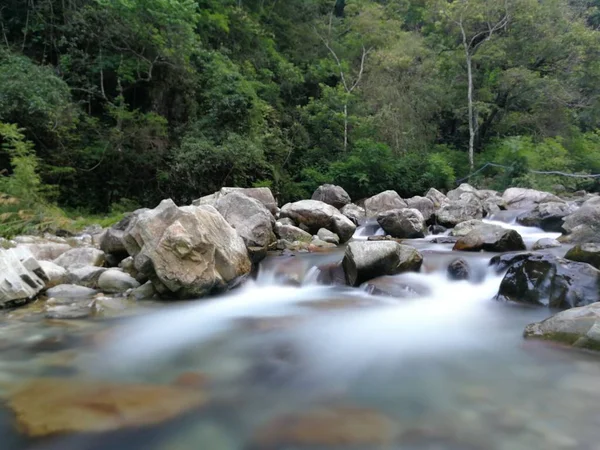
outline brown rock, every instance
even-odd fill
[[[208,379],[206,375],[198,372],[190,372],[185,372],[180,375],[174,380],[173,384],[180,387],[197,389],[206,386],[208,382]]]
[[[24,434],[33,437],[38,437],[59,434],[85,432],[102,432],[125,428],[156,424],[173,418],[181,414],[207,404],[208,398],[204,392],[168,386],[145,384],[122,384],[74,379],[38,378],[26,382],[9,395],[7,405],[15,414],[18,427]]]
[[[391,444],[395,436],[395,427],[393,422],[386,416],[374,410],[364,408],[348,407],[339,407],[335,408],[323,409],[309,411],[277,418],[259,429],[254,438],[252,448],[256,450],[276,449],[289,446],[310,446],[341,447],[365,446],[372,448]]]

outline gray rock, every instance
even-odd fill
[[[442,193],[434,188],[430,188],[428,192],[426,193],[425,197],[432,201],[436,210],[437,210],[448,204],[450,201],[447,196]]]
[[[364,205],[367,217],[376,217],[379,213],[390,210],[406,208],[407,206],[406,202],[402,199],[396,191],[390,190],[380,193],[365,200]]]
[[[435,207],[433,201],[428,198],[419,196],[416,196],[405,200],[407,204],[408,208],[417,209],[423,216],[425,220],[429,222],[434,217],[435,211]]]
[[[452,236],[461,237],[465,236],[475,229],[478,228],[487,226],[490,224],[485,224],[482,220],[478,220],[474,219],[475,220],[469,220],[462,222],[458,224],[451,230],[450,235]],[[495,227],[495,224],[490,226]]]
[[[57,265],[50,261],[39,261],[40,266],[46,275],[47,280],[45,284],[45,288],[51,288],[58,285],[67,283],[67,270],[62,267]]]
[[[509,188],[504,192],[502,197],[505,200],[507,209],[534,209],[539,203],[556,202],[565,202],[558,197],[550,193],[532,189],[518,188]]]
[[[67,274],[66,283],[78,285],[94,289],[97,288],[98,280],[102,273],[106,271],[106,268],[94,266],[78,266],[68,269]]]
[[[400,244],[393,241],[356,241],[348,244],[342,263],[348,285],[357,286],[364,282],[382,275],[392,275],[408,271],[418,271],[422,264],[423,259],[421,254],[417,250],[412,247]]]
[[[261,203],[274,215],[278,212],[277,203],[270,189],[266,187],[256,188],[247,188],[223,187],[221,190],[210,195],[206,196],[194,201],[192,205],[196,206],[209,205],[215,207],[218,201],[222,198],[234,192],[241,193],[249,197],[257,200]]]
[[[276,239],[273,230],[275,223],[274,217],[262,203],[254,198],[249,197],[240,191],[236,191],[220,198],[216,203],[216,208],[230,225],[233,227],[242,238],[247,247],[253,247],[266,248]]]
[[[314,200],[318,200],[331,205],[336,208],[340,209],[351,202],[350,196],[348,194],[342,187],[330,184],[325,184],[317,188],[310,199]]]
[[[562,232],[563,218],[575,212],[578,208],[574,205],[565,203],[551,202],[538,204],[534,209],[521,214],[516,219],[518,223],[524,226],[537,227],[549,232]]]
[[[144,284],[134,289],[131,293],[132,297],[137,300],[145,300],[154,298],[156,296],[156,292],[151,282],[149,281]]]
[[[393,237],[400,238],[421,238],[425,236],[426,230],[426,225],[424,217],[417,209],[404,208],[391,210],[380,213],[377,217],[377,221],[381,227],[385,232]]]
[[[275,225],[275,234],[281,239],[286,240],[292,242],[297,241],[306,242],[310,242],[312,239],[312,235],[309,233],[295,226],[282,224],[278,221]]]
[[[316,249],[333,249],[337,247],[337,245],[336,244],[324,241],[315,236],[311,242],[310,243],[309,247],[309,251],[313,251]]]
[[[340,209],[341,213],[352,221],[355,225],[359,225],[366,217],[366,213],[365,209],[355,204],[349,204]]]
[[[587,263],[593,266],[598,269],[600,269],[600,244],[592,243],[586,244],[580,244],[575,246],[568,251],[565,256],[565,259],[572,261]]]
[[[468,280],[471,275],[471,271],[469,265],[463,258],[459,258],[452,261],[449,265],[447,269],[447,274],[449,279],[458,281],[463,280]]]
[[[364,284],[364,288],[368,294],[395,298],[408,299],[419,298],[427,296],[431,294],[431,290],[427,286],[410,281],[410,282],[394,276],[383,276],[370,280]]]
[[[322,241],[332,244],[337,245],[341,242],[338,235],[326,229],[322,228],[317,232],[317,237]]]
[[[98,288],[104,292],[109,293],[123,293],[130,289],[138,288],[140,285],[134,278],[120,270],[116,269],[108,269],[102,274],[98,280]]]
[[[594,199],[586,201],[576,212],[565,217],[562,226],[566,234],[560,237],[559,241],[565,243],[579,244],[590,243],[600,243],[600,201]]]
[[[0,306],[33,298],[45,287],[45,282],[49,280],[43,270],[37,261],[27,249],[18,247],[10,249],[0,249]]]
[[[38,243],[30,243],[18,245],[28,249],[31,253],[33,257],[39,261],[52,261],[59,257],[66,252],[72,249],[70,245],[65,243],[46,242],[42,242]]]
[[[123,258],[128,256],[128,254],[123,241],[123,233],[128,226],[132,219],[136,214],[140,214],[142,210],[139,210],[125,217],[116,224],[104,231],[100,239],[100,249],[107,254],[114,254],[122,256]]]
[[[216,209],[210,206],[193,206],[177,207],[172,200],[163,200],[157,208],[145,211],[132,220],[123,237],[128,253],[133,256],[136,270],[150,279],[159,294],[170,297],[187,298],[201,297],[213,293],[223,291],[235,285],[250,272],[251,263],[243,240]]]
[[[560,247],[562,244],[556,240],[551,238],[541,238],[533,245],[532,250],[539,250]]]
[[[481,200],[484,200],[484,195],[480,193],[477,189],[467,183],[463,183],[458,187],[448,192],[446,197],[451,201],[458,201],[461,197],[462,194],[467,193],[474,195]]]
[[[97,294],[97,291],[93,289],[81,286],[70,284],[61,284],[63,285],[58,285],[46,291],[46,295],[50,298],[65,299],[79,299],[90,298]]]
[[[47,319],[58,320],[75,320],[89,318],[93,313],[92,305],[74,303],[76,304],[53,305],[49,304],[45,305],[45,316]]]
[[[452,201],[446,204],[436,211],[436,219],[439,224],[446,227],[453,227],[464,221],[475,219],[479,220],[483,218],[483,207],[479,198],[471,193],[462,193],[458,200]]]
[[[483,199],[482,204],[486,217],[495,215],[506,208],[506,203],[502,197],[498,196],[492,196],[487,198]]]
[[[546,306],[551,308],[564,309],[591,304],[600,300],[600,271],[589,264],[571,261],[548,254],[538,254],[532,253],[523,255],[513,261],[501,283],[497,299],[540,306]]]
[[[100,250],[90,247],[83,247],[79,248],[74,248],[64,253],[52,262],[67,269],[84,266],[103,266],[105,259],[105,254]]]
[[[285,225],[296,226],[296,224],[292,219],[288,218],[281,218],[277,220],[276,225],[278,224],[281,225]]]
[[[460,251],[467,251],[476,252],[480,251],[499,252],[517,251],[526,249],[523,239],[515,230],[508,229],[498,226],[487,224],[484,226],[478,227],[474,229],[466,235],[460,238],[454,245],[453,250]]]
[[[325,203],[314,200],[304,200],[293,203],[289,203],[283,206],[281,210],[281,216],[290,218],[300,225],[304,225],[311,234],[316,234],[320,228],[324,228],[336,233],[340,238],[341,242],[346,242],[351,238],[356,228],[355,224],[334,207]]]

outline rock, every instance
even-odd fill
[[[268,209],[259,201],[253,198],[246,196],[243,192],[236,191],[220,198],[216,203],[216,208],[230,225],[233,227],[242,238],[247,247],[252,247],[267,248],[270,244],[276,240],[273,230],[275,223],[275,219]]]
[[[64,253],[52,262],[67,269],[84,266],[103,266],[105,259],[105,254],[100,250],[90,247],[83,247],[79,248],[74,248]]]
[[[524,337],[554,341],[560,343],[580,348],[584,348],[599,351],[600,349],[600,303],[593,303],[589,305],[568,309],[540,322],[529,324],[524,331]]]
[[[93,315],[93,302],[89,301],[88,303],[78,302],[63,304],[59,304],[47,303],[44,308],[45,312],[45,318],[56,320],[76,320],[85,319]]]
[[[541,238],[533,245],[532,250],[539,250],[560,247],[562,244],[556,240],[551,238]]]
[[[156,296],[156,292],[151,282],[149,281],[144,284],[134,289],[131,293],[132,297],[137,300],[144,300],[151,299]]]
[[[215,207],[217,202],[224,197],[232,193],[242,193],[248,197],[256,199],[261,203],[274,215],[276,214],[278,210],[277,203],[270,189],[266,187],[256,188],[246,188],[224,187],[219,191],[207,196],[203,197],[193,202],[193,206],[209,205]]]
[[[276,226],[277,224],[281,225],[285,225],[296,226],[296,224],[292,219],[288,218],[281,218],[276,221]]]
[[[321,285],[346,285],[346,281],[344,271],[341,263],[331,263],[318,266],[319,271],[317,277],[317,283]]]
[[[353,204],[349,204],[341,208],[341,213],[352,221],[355,225],[359,225],[366,217],[366,213],[365,209],[357,205]]]
[[[81,286],[70,284],[64,284],[62,285],[58,285],[46,291],[46,295],[50,298],[67,299],[73,299],[90,298],[97,294],[97,291],[93,289]]]
[[[300,241],[290,241],[283,239],[281,239],[276,242],[275,249],[278,250],[296,252],[308,252],[310,244],[310,242]]]
[[[338,408],[321,409],[292,414],[274,419],[259,428],[252,439],[251,448],[255,450],[270,450],[290,448],[390,448],[395,438],[397,426],[394,422],[381,413],[374,410],[350,407],[336,407]]]
[[[311,252],[317,252],[325,250],[333,249],[337,248],[337,245],[333,243],[327,242],[322,240],[317,237],[315,237],[310,243],[308,250]]]
[[[428,229],[428,230],[430,234],[437,235],[445,233],[447,230],[446,228],[440,225],[431,225]]]
[[[525,250],[526,247],[520,234],[514,230],[508,229],[498,226],[486,224],[486,226],[478,227],[459,239],[454,245],[453,250],[460,251],[468,251],[475,252],[480,251],[499,252],[503,252]]]
[[[567,235],[559,237],[559,241],[563,243],[581,244],[588,243],[600,243],[600,202],[593,199],[587,201],[575,212],[565,217],[562,226]]]
[[[469,220],[462,222],[458,224],[451,230],[450,235],[457,237],[462,237],[468,235],[472,231],[477,228],[489,226],[494,227],[496,226],[494,225],[485,224],[482,220],[478,220],[474,219],[475,220]]]
[[[338,235],[324,228],[321,228],[317,233],[317,237],[322,241],[332,244],[337,245],[341,242]]]
[[[404,280],[394,276],[383,276],[370,280],[365,283],[365,289],[368,294],[396,298],[419,298],[427,296],[431,294],[431,290],[426,286]]]
[[[29,437],[39,437],[69,433],[103,432],[127,428],[138,428],[143,426],[156,425],[174,418],[184,413],[204,406],[209,398],[202,390],[177,387],[146,384],[120,384],[71,378],[40,378],[28,381],[9,394],[7,406],[14,414],[19,429]]]
[[[123,241],[123,233],[128,226],[132,219],[133,215],[130,214],[114,225],[106,230],[105,231],[100,239],[100,249],[107,254],[111,254],[118,255],[120,259],[127,258],[128,254]],[[139,211],[132,214],[139,214],[140,209]]]
[[[565,259],[546,254],[530,254],[512,263],[501,283],[497,299],[561,309],[566,309],[579,306],[584,306],[600,300],[600,271],[589,264],[569,261]]]
[[[134,278],[120,270],[116,269],[109,269],[103,273],[98,280],[98,288],[104,292],[109,293],[122,293],[130,289],[134,289],[140,286],[140,285]]]
[[[556,202],[565,202],[558,197],[550,193],[532,189],[518,188],[509,188],[504,192],[502,197],[506,203],[506,209],[534,209],[539,203]]]
[[[512,265],[515,263],[529,259],[532,256],[541,256],[543,253],[527,252],[519,252],[517,253],[508,253],[500,255],[497,255],[491,258],[489,265],[496,268],[496,272],[501,273],[505,271]]]
[[[126,273],[137,279],[139,274],[136,268],[135,267],[134,259],[130,256],[121,261],[118,266],[120,268]]]
[[[311,234],[316,234],[320,228],[324,228],[336,233],[340,238],[340,242],[346,242],[351,238],[357,226],[334,207],[325,203],[315,200],[303,200],[293,203],[289,203],[283,206],[281,210],[281,216],[290,218],[300,225],[305,225]]]
[[[455,189],[448,192],[446,197],[451,201],[458,201],[463,193],[468,193],[474,195],[481,200],[484,198],[484,195],[480,194],[478,190],[472,186],[467,183],[463,183]]]
[[[379,213],[384,212],[389,210],[406,208],[407,206],[406,202],[398,195],[396,191],[389,190],[380,193],[365,200],[364,204],[367,217],[376,217]]]
[[[484,211],[486,217],[491,216],[497,214],[502,210],[506,209],[506,202],[500,197],[493,196],[488,198],[484,199],[482,204]]]
[[[275,232],[277,236],[281,239],[286,240],[292,242],[297,241],[306,242],[310,242],[312,239],[312,235],[309,233],[295,226],[291,225],[281,225],[279,221],[275,225]]]
[[[18,247],[10,249],[0,249],[0,306],[33,298],[45,287],[45,282],[49,280],[40,265],[37,261],[27,249]]]
[[[394,209],[380,213],[377,217],[377,221],[383,230],[390,235],[397,238],[424,238],[426,231],[426,225],[424,217],[417,209],[404,208],[402,209]]]
[[[480,199],[472,193],[462,193],[458,200],[452,201],[446,204],[436,211],[436,219],[439,224],[446,227],[453,227],[464,221],[483,218],[483,208]]]
[[[67,282],[67,270],[62,267],[57,265],[50,261],[39,261],[40,266],[46,275],[47,280],[45,286],[47,289]]]
[[[443,236],[441,237],[435,238],[430,240],[431,243],[438,244],[454,244],[457,242],[459,238],[451,236]]]
[[[340,209],[351,202],[350,196],[348,194],[342,187],[330,184],[325,184],[317,188],[310,199],[314,200],[318,200],[333,206],[338,209]]]
[[[550,202],[537,205],[534,209],[521,214],[516,219],[518,223],[524,226],[537,227],[549,232],[562,232],[563,218],[573,213],[578,208],[573,205],[565,203]]]
[[[52,261],[59,257],[66,252],[73,248],[68,244],[64,243],[44,242],[39,243],[33,243],[18,245],[27,249],[31,252],[32,256],[39,261]]]
[[[430,188],[428,192],[426,193],[425,197],[432,201],[434,205],[435,211],[441,208],[450,202],[447,196],[442,193],[434,188]]]
[[[572,261],[587,263],[600,270],[600,244],[590,243],[588,244],[583,244],[577,245],[569,250],[565,255],[565,259]]]
[[[468,280],[471,276],[469,265],[463,258],[459,258],[452,261],[449,265],[447,269],[447,274],[449,279],[458,281],[461,280]]]
[[[351,243],[347,246],[342,264],[345,272],[347,283],[352,286],[357,286],[364,282],[382,275],[392,275],[408,271],[418,271],[422,265],[423,257],[415,248],[399,244],[393,241],[357,241]]]
[[[170,297],[187,298],[201,297],[212,293],[221,292],[235,285],[250,272],[251,263],[243,240],[216,209],[210,206],[193,206],[177,207],[172,200],[163,200],[157,208],[145,211],[137,216],[130,224],[124,234],[124,241],[129,254],[134,257],[135,268],[150,279],[159,294]]]
[[[424,219],[428,222],[434,218],[435,211],[435,207],[433,201],[428,198],[419,196],[415,196],[405,200],[407,204],[408,208],[416,209],[423,215]]]
[[[71,284],[83,286],[95,289],[97,286],[98,280],[102,273],[108,269],[102,267],[92,266],[78,266],[68,270],[67,273],[66,283]]]

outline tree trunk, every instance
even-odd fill
[[[347,150],[348,144],[348,107],[346,102],[344,105],[344,152],[348,151]]]
[[[471,170],[475,169],[474,168],[474,148],[476,124],[476,118],[474,114],[473,99],[473,87],[472,64],[472,57],[469,51],[468,47],[465,47],[466,59],[467,64],[468,82],[468,104],[469,126],[469,162]]]

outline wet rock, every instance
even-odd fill
[[[600,303],[593,303],[589,305],[568,309],[540,322],[529,324],[524,331],[525,338],[531,338],[548,340],[580,348],[585,348],[598,351],[600,350]]]
[[[464,221],[483,218],[483,209],[481,201],[476,195],[467,192],[462,194],[459,198],[446,204],[436,211],[436,217],[437,223],[446,227],[453,227]]]
[[[318,231],[317,236],[320,240],[331,244],[338,245],[340,242],[339,236],[336,234],[326,229],[322,228]]]
[[[412,282],[400,279],[394,276],[383,276],[370,280],[363,285],[368,294],[396,298],[418,298],[427,296],[431,294],[431,290],[427,286]]]
[[[579,244],[590,243],[600,243],[600,202],[594,199],[586,201],[576,212],[565,217],[562,226],[566,235],[560,237],[559,241],[565,243]]]
[[[447,274],[449,279],[458,281],[461,280],[468,280],[471,276],[469,264],[462,258],[459,258],[452,261],[449,265],[447,269]]]
[[[77,266],[70,269],[67,272],[66,284],[73,284],[95,289],[98,284],[98,280],[102,273],[106,271],[107,269],[103,267],[91,266]]]
[[[120,270],[116,269],[108,269],[98,278],[98,288],[104,292],[111,293],[123,293],[130,289],[134,289],[140,286],[140,285],[134,278]]]
[[[51,288],[58,285],[67,283],[67,270],[62,267],[57,265],[50,261],[39,261],[40,266],[46,275],[48,281],[46,281],[45,286],[47,288]]]
[[[450,202],[447,196],[442,193],[434,188],[430,188],[428,192],[426,193],[425,197],[432,201],[435,209],[437,210],[441,208]]]
[[[407,206],[406,202],[402,199],[396,191],[390,190],[380,193],[365,200],[364,205],[367,217],[376,217],[378,214],[389,210],[406,208]]]
[[[340,210],[342,214],[350,219],[355,225],[359,225],[366,217],[366,213],[365,209],[357,205],[353,204],[346,205]]]
[[[46,275],[39,264],[27,249],[17,247],[10,249],[0,249],[0,306],[14,303],[33,298],[45,287],[45,283],[48,279]]]
[[[224,187],[219,191],[218,191],[213,194],[198,199],[193,202],[193,206],[204,206],[209,205],[215,207],[217,202],[224,197],[232,193],[241,193],[260,202],[274,215],[278,212],[277,203],[270,189],[266,187],[256,188],[246,188]]]
[[[62,285],[58,285],[46,291],[46,295],[50,298],[52,297],[62,299],[92,298],[97,292],[96,290],[89,288],[81,286],[70,284],[64,284]]]
[[[501,273],[507,270],[512,264],[529,259],[532,256],[541,256],[543,253],[525,252],[517,252],[515,253],[508,253],[494,256],[490,261],[489,265],[495,268],[497,273]]]
[[[289,217],[297,223],[305,226],[311,234],[316,234],[320,228],[324,228],[336,233],[340,238],[340,242],[346,242],[351,238],[357,226],[334,207],[325,203],[314,200],[304,200],[293,203],[288,203],[281,208],[281,217]]]
[[[454,244],[458,241],[459,237],[447,236],[441,236],[443,237],[434,238],[430,240],[431,243],[438,244]]]
[[[50,303],[45,306],[45,316],[47,319],[60,320],[76,320],[85,319],[93,315],[92,303],[87,304],[85,303],[57,304],[52,304]]]
[[[341,263],[332,263],[319,266],[319,272],[317,276],[317,280],[318,284],[325,285],[346,285],[345,274]]]
[[[558,197],[550,193],[532,189],[518,188],[509,188],[504,192],[502,197],[505,200],[507,209],[534,209],[539,203],[556,202],[565,202]]]
[[[565,203],[549,202],[539,204],[533,209],[518,216],[516,220],[520,224],[524,226],[537,227],[549,232],[562,232],[563,218],[573,213],[578,208],[573,205]]]
[[[525,250],[526,247],[521,236],[514,230],[488,224],[487,226],[476,228],[465,236],[461,237],[454,245],[453,250],[477,252],[478,251],[503,252]]]
[[[268,209],[259,201],[253,198],[247,196],[241,192],[237,191],[220,198],[216,203],[216,208],[225,219],[237,232],[242,238],[247,247],[267,248],[276,239],[273,230],[275,223],[275,219]]]
[[[468,220],[458,224],[451,230],[450,235],[457,237],[462,237],[468,235],[472,231],[477,228],[488,226],[495,227],[495,225],[486,224],[481,220]]]
[[[421,238],[425,236],[426,230],[426,224],[423,215],[416,209],[405,208],[403,209],[394,209],[380,213],[377,217],[377,221],[383,230],[390,235],[397,238]]]
[[[64,253],[52,262],[67,269],[84,266],[103,266],[105,259],[105,254],[100,250],[90,247],[82,247],[78,248],[74,248]]]
[[[320,409],[287,415],[274,419],[258,429],[252,440],[251,450],[271,450],[287,448],[323,447],[340,448],[386,448],[392,444],[395,438],[397,426],[393,421],[378,411],[363,408],[345,407]]]
[[[350,196],[348,194],[342,187],[330,184],[324,184],[317,188],[317,189],[313,194],[311,198],[313,200],[317,200],[331,205],[336,208],[340,209],[351,202]]]
[[[164,200],[157,208],[143,212],[132,221],[124,234],[124,241],[128,251],[134,258],[135,268],[152,281],[157,292],[166,297],[188,298],[201,297],[212,293],[221,292],[235,285],[250,272],[251,264],[244,241],[226,221],[217,210],[210,206],[192,206],[178,207],[170,200]]]
[[[428,230],[430,234],[437,235],[445,233],[447,230],[448,229],[440,225],[431,225],[428,229]]]
[[[556,239],[548,238],[541,238],[533,245],[532,250],[540,250],[560,247],[562,244],[558,241]]]
[[[86,381],[73,378],[58,379],[50,378],[40,378],[29,381],[16,389],[9,395],[7,406],[14,414],[19,429],[29,437],[39,437],[71,433],[100,432],[158,424],[174,418],[184,413],[205,406],[209,397],[199,389],[187,389],[179,387],[144,384],[120,384],[104,382]]]
[[[512,263],[501,283],[497,299],[539,306],[546,306],[551,308],[564,309],[580,306],[584,306],[600,300],[600,271],[589,264],[571,261],[546,254],[530,254],[520,258]]]
[[[412,247],[402,245],[392,241],[357,241],[351,243],[347,246],[342,264],[345,272],[347,283],[352,286],[357,286],[364,282],[382,275],[392,275],[408,271],[418,271],[422,264],[423,259],[421,254],[417,250]]]
[[[598,269],[600,269],[600,244],[588,243],[590,244],[581,244],[574,247],[569,250],[565,255],[565,259],[572,261],[587,263],[593,266]]]
[[[134,289],[131,293],[132,297],[137,300],[145,300],[155,298],[156,292],[151,282],[149,281],[144,284]]]
[[[416,196],[405,200],[407,204],[408,208],[416,209],[423,215],[424,219],[428,222],[434,218],[435,211],[435,207],[433,201],[427,197]]]

